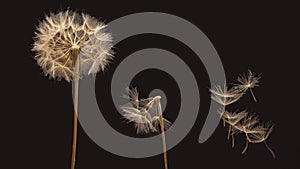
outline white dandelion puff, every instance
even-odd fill
[[[113,57],[111,49],[112,47],[112,38],[111,34],[105,32],[106,25],[95,18],[83,13],[81,14],[67,10],[56,14],[51,13],[46,19],[41,22],[37,28],[35,39],[32,50],[36,52],[35,58],[43,70],[44,74],[49,76],[51,78],[59,80],[63,78],[68,82],[74,79],[75,71],[75,63],[78,59],[80,68],[78,76],[81,77],[85,75],[94,74],[100,70],[104,70],[108,63]]]

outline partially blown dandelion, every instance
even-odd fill
[[[167,157],[166,148],[166,143],[164,131],[170,127],[171,126],[171,122],[164,118],[163,119],[161,105],[160,101],[161,97],[157,96],[145,99],[139,99],[139,97],[138,92],[136,88],[131,88],[133,89],[128,89],[128,91],[130,102],[120,107],[123,112],[124,112],[123,116],[130,122],[134,123],[137,130],[137,133],[142,133],[146,134],[153,133],[161,131],[163,145],[164,157],[164,161],[165,169],[168,169]]]
[[[61,12],[54,14],[52,13],[41,22],[37,28],[35,39],[32,50],[36,52],[35,59],[37,60],[37,64],[41,66],[45,75],[49,75],[49,78],[58,79],[56,80],[64,79],[69,82],[73,80],[74,86],[74,121],[73,138],[72,155],[71,168],[74,169],[75,165],[75,161],[77,133],[77,123],[78,101],[78,87],[79,79],[85,75],[95,74],[100,70],[104,70],[108,63],[113,57],[111,49],[112,47],[112,38],[110,34],[105,32],[106,25],[87,14],[81,13],[81,14],[67,10],[68,11]]]

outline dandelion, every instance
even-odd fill
[[[216,86],[212,89],[210,89],[211,94],[211,98],[215,101],[223,106],[226,106],[231,104],[237,101],[242,97],[243,93],[240,92],[240,91],[233,89],[235,88],[228,89],[227,85],[224,85],[223,90],[221,86]]]
[[[234,135],[236,130],[234,130],[236,125],[249,114],[245,111],[242,111],[238,113],[231,113],[227,111],[225,111],[222,116],[222,120],[223,119],[225,123],[229,124],[229,127],[227,139],[229,139],[230,134],[232,137],[232,147],[234,147]]]
[[[129,89],[128,91],[130,102],[120,107],[124,114],[123,115],[129,122],[133,122],[135,125],[138,135],[139,133],[146,134],[153,133],[161,131],[162,141],[163,144],[164,160],[165,169],[168,169],[167,153],[166,146],[166,142],[165,135],[164,131],[170,127],[171,126],[171,122],[164,118],[163,119],[161,105],[160,101],[161,97],[162,96],[149,97],[151,98],[143,99],[139,99],[139,96],[136,88],[132,88],[131,90]]]
[[[273,127],[270,122],[268,122],[260,124],[258,117],[254,114],[250,114],[252,115],[247,115],[243,120],[243,121],[235,125],[234,126],[236,131],[238,132],[242,132],[245,134],[246,138],[246,143],[245,147],[242,152],[242,154],[244,154],[248,148],[249,142],[252,143],[257,143],[264,142],[265,145],[272,155],[274,159],[275,158],[276,158],[275,154],[266,142],[266,140],[269,136],[272,131]]]
[[[261,77],[261,75],[256,75],[250,70],[248,70],[247,74],[241,74],[237,79],[237,81],[241,84],[238,84],[234,87],[238,90],[241,90],[243,92],[247,91],[249,89],[253,98],[256,103],[257,101],[257,100],[252,89],[257,86],[259,86],[258,84]]]
[[[255,126],[255,125],[259,123],[259,119],[257,115],[254,113],[248,113],[247,116],[244,117],[243,120],[240,121],[240,123],[236,124],[236,128],[245,133],[249,133],[253,131],[253,129]]]
[[[236,112],[232,113],[228,111],[226,111],[224,112],[222,117],[225,121],[227,123],[233,126],[235,125],[247,116],[249,114],[244,110],[242,111],[241,111],[237,113]]]
[[[71,169],[74,169],[75,165],[76,146],[77,138],[77,124],[78,102],[78,87],[79,79],[87,75],[95,74],[101,70],[103,71],[113,57],[113,54],[111,50],[112,44],[112,38],[110,34],[105,31],[106,25],[87,14],[81,13],[81,14],[67,10],[63,12],[53,13],[49,15],[39,24],[35,33],[36,35],[34,39],[33,49],[32,50],[36,52],[35,59],[37,60],[37,64],[41,67],[45,75],[58,80],[64,79],[68,82],[73,81],[74,85],[74,116],[73,139]]]
[[[249,139],[248,141],[247,137],[249,133],[257,132],[255,131],[260,132],[259,130],[254,130],[255,125],[259,123],[258,115],[257,117],[256,114],[252,113],[254,114],[247,114],[247,116],[239,123],[234,126],[235,131],[233,132],[238,133],[240,133],[241,132],[245,134],[246,138],[246,143],[244,148],[242,152],[242,154],[244,154],[248,148],[249,143]]]
[[[256,127],[255,132],[252,132],[247,135],[247,139],[252,143],[259,143],[264,142],[264,144],[268,150],[269,150],[273,157],[274,158],[276,158],[276,156],[272,149],[269,147],[266,141],[272,131],[274,126],[270,124],[272,123],[271,122],[267,122],[262,124],[261,124]],[[261,132],[258,132],[259,131]]]

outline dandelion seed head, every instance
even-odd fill
[[[74,57],[76,52],[80,59],[80,77],[85,75],[94,74],[101,70],[104,70],[107,65],[114,55],[111,50],[112,46],[112,39],[111,34],[107,33],[105,29],[106,25],[87,14],[81,13],[81,14],[67,10],[63,12],[53,13],[49,15],[39,24],[35,33],[36,35],[34,39],[35,41],[32,50],[36,52],[35,58],[38,64],[42,68],[45,75],[49,75],[49,78],[57,79],[59,80],[63,78],[68,82],[72,80],[74,75],[74,64],[77,58]]]
[[[161,99],[161,96],[156,96],[153,98],[157,100]]]
[[[130,103],[128,103],[120,107],[120,108],[124,114],[122,115],[130,122],[134,122],[137,132],[137,133],[146,134],[152,133],[159,132],[160,118],[159,106],[158,102],[160,102],[161,97],[159,96],[152,97],[145,99],[139,99],[138,97],[139,95],[136,88],[131,88],[133,89],[129,89],[128,93],[130,101]],[[171,122],[167,120],[163,117],[162,119],[164,123],[164,128],[167,129],[171,126]]]

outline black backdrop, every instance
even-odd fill
[[[293,4],[256,3],[206,4],[200,2],[192,3],[185,1],[177,2],[154,1],[124,2],[100,1],[95,2],[81,1],[52,1],[22,2],[25,4],[11,3],[2,6],[2,41],[1,45],[2,97],[1,138],[1,168],[23,168],[64,169],[70,166],[73,112],[71,94],[71,85],[64,81],[59,82],[51,80],[43,76],[40,69],[32,58],[34,53],[30,51],[33,41],[35,27],[50,10],[54,12],[68,8],[86,12],[107,22],[111,21],[122,16],[138,12],[155,11],[173,14],[183,18],[194,24],[203,31],[214,45],[222,60],[228,82],[234,82],[238,74],[250,68],[256,72],[264,74],[259,87],[254,89],[259,103],[254,103],[250,95],[246,95],[237,106],[231,108],[246,108],[250,111],[258,113],[262,120],[272,120],[275,127],[268,141],[270,145],[274,150],[278,158],[273,159],[263,144],[250,145],[246,154],[240,155],[244,145],[243,137],[237,137],[235,149],[230,147],[230,143],[226,138],[226,129],[220,124],[212,136],[204,144],[199,144],[197,140],[207,114],[210,100],[207,89],[210,85],[206,71],[201,61],[192,59],[196,56],[189,48],[180,42],[171,38],[159,35],[146,34],[132,37],[123,41],[116,46],[115,60],[107,71],[97,75],[96,88],[97,99],[101,101],[101,97],[109,96],[111,75],[121,60],[133,52],[142,49],[152,47],[162,48],[173,52],[186,61],[193,71],[197,79],[201,96],[201,107],[196,123],[185,139],[168,152],[170,169],[189,167],[198,168],[215,168],[220,167],[237,169],[241,167],[246,168],[299,168],[299,140],[298,123],[299,111],[297,102],[299,71],[296,60],[299,55],[297,50],[299,34],[296,32],[299,20],[299,13]],[[141,159],[133,159],[121,157],[110,153],[97,146],[79,126],[77,159],[76,168],[146,168],[163,168],[163,160],[162,155]],[[169,113],[178,109],[178,87],[166,73],[155,70],[149,70],[138,74],[131,83],[143,89],[142,93],[145,97],[152,88],[160,88],[166,91],[168,99],[173,99],[173,106],[168,103],[166,115],[173,122],[176,118],[176,113]],[[118,131],[137,138],[133,127],[123,123],[119,116],[114,115],[111,101],[99,106],[107,121]],[[169,79],[168,83],[157,83],[155,77],[161,77]],[[154,83],[145,82],[148,78]]]

